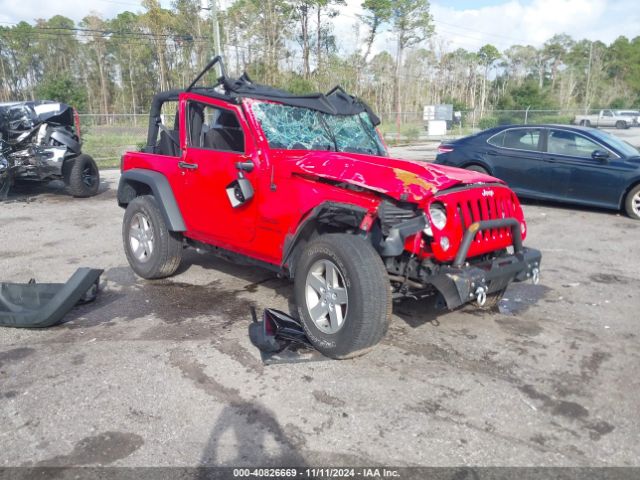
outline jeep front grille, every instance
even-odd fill
[[[490,189],[477,189],[478,194],[470,198],[467,196],[457,203],[458,220],[461,224],[462,230],[466,231],[471,224],[475,222],[482,221],[515,217],[516,209],[512,192],[504,188],[492,188]],[[509,228],[501,228],[483,231],[479,231],[473,242],[479,243],[486,242],[501,238],[511,238],[511,233]],[[493,192],[489,195],[487,192]]]

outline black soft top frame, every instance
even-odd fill
[[[354,115],[366,112],[374,126],[380,125],[380,120],[365,102],[349,94],[341,86],[336,86],[326,94],[316,93],[305,95],[297,95],[272,87],[254,83],[246,72],[239,79],[231,79],[227,75],[222,56],[215,56],[185,90],[179,89],[162,92],[154,96],[151,107],[147,146],[144,151],[153,152],[158,131],[162,106],[166,101],[177,101],[181,93],[190,92],[229,102],[238,103],[243,98],[274,101],[286,105],[311,109],[330,115]],[[216,64],[220,66],[221,76],[215,85],[210,87],[196,87],[196,83]],[[217,87],[222,87],[222,92]]]

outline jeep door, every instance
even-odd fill
[[[241,110],[238,106],[200,95],[190,94],[181,99],[181,118],[185,125],[182,134],[183,155],[178,165],[181,173],[181,186],[176,195],[187,227],[187,235],[197,240],[236,250],[251,242],[255,234],[255,222],[257,211],[255,198],[234,207],[226,190],[243,174],[257,190],[258,183],[252,179],[256,172],[240,172],[236,164],[241,162],[258,167],[257,159],[249,154],[254,151],[253,141]]]

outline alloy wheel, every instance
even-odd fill
[[[307,275],[305,288],[306,306],[310,317],[319,330],[328,334],[336,334],[344,325],[348,310],[348,295],[343,275],[338,267],[331,260],[323,259],[315,262],[310,269]]]
[[[633,210],[636,215],[640,217],[640,191],[633,196],[633,197],[631,201],[631,205]]]
[[[149,260],[154,250],[154,234],[153,229],[148,217],[142,213],[138,212],[132,218],[129,229],[129,242],[133,256],[139,261],[144,263]]]

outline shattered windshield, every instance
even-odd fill
[[[271,148],[278,149],[299,150],[321,150],[358,153],[387,156],[387,153],[366,111],[356,115],[343,116],[326,114],[311,109],[264,102],[254,102],[251,106],[253,113],[261,125]]]

